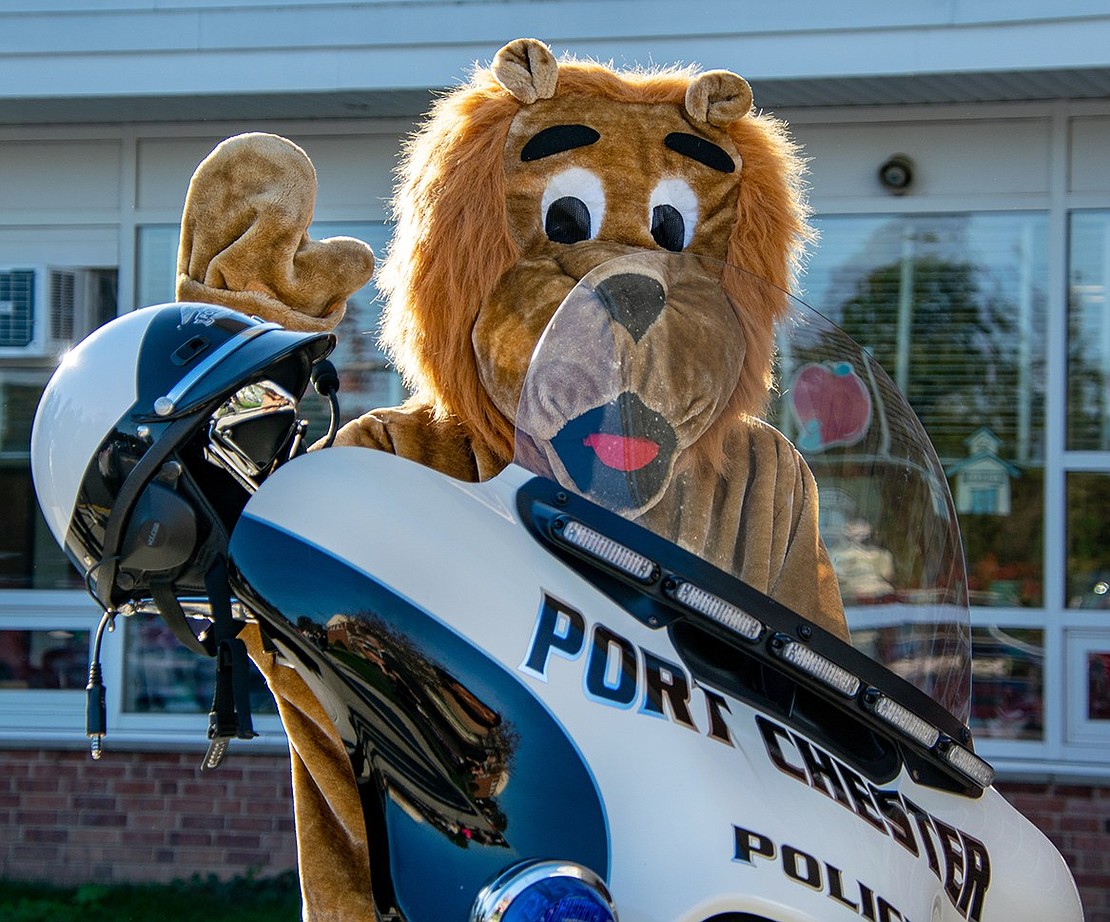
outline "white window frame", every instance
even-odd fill
[[[1101,629],[1070,629],[1066,631],[1066,642],[1065,657],[1067,680],[1066,692],[1067,702],[1067,740],[1072,747],[1087,750],[1088,757],[1094,761],[1103,761],[1110,745],[1110,718],[1095,720],[1089,719],[1087,658],[1090,653],[1110,653],[1110,627]],[[1084,752],[1078,752],[1075,758],[1082,758]]]
[[[143,748],[205,749],[208,720],[206,711],[194,714],[126,712],[123,708],[125,634],[135,625],[126,617],[117,617],[115,631],[102,636],[101,665],[106,697],[107,734],[103,742],[105,750]],[[0,745],[39,745],[51,748],[74,748],[91,746],[85,734],[85,712],[86,696],[84,690],[24,689],[0,688]],[[0,594],[0,630],[58,630],[89,631],[90,659],[101,612],[83,591],[13,590]],[[233,743],[233,748],[246,752],[281,751],[288,745],[277,714],[254,714],[252,720],[258,739]]]

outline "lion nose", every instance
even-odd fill
[[[637,273],[620,273],[607,277],[597,284],[594,291],[612,318],[625,327],[637,342],[643,337],[665,307],[666,293],[661,283],[655,278]]]

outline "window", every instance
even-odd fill
[[[207,714],[212,702],[216,677],[215,660],[190,651],[181,644],[159,617],[143,612],[128,621],[125,640],[121,709],[125,714]],[[252,714],[276,714],[276,706],[258,670],[252,669],[250,675],[251,692],[250,702]]]
[[[1035,607],[1043,604],[1042,524],[1043,516],[1046,265],[1046,218],[1039,214],[976,214],[899,217],[829,216],[818,221],[822,240],[804,278],[806,299],[871,351],[907,396],[929,434],[948,473],[962,525],[974,606]]]
[[[38,507],[31,478],[30,459],[30,434],[35,410],[52,368],[12,368],[0,363],[0,508],[5,509],[5,527],[0,530],[0,589],[55,589],[80,588],[81,580],[57,545]]]
[[[1110,632],[1096,629],[1073,629],[1066,633],[1067,686],[1065,692],[1067,700],[1067,741],[1079,747],[1086,747],[1095,759],[1104,759],[1106,748],[1110,743]]]
[[[1106,299],[1110,288],[1110,211],[1076,212],[1071,217],[1070,238],[1068,372],[1068,448],[1072,450],[1110,450],[1110,308]]]
[[[1038,629],[1004,628],[991,626],[973,628],[973,701],[972,724],[979,735],[1001,739],[1041,740],[1044,729],[1044,632]]]
[[[1110,308],[1106,299],[1110,288],[1110,212],[1106,211],[1076,212],[1071,217],[1068,320],[1068,449],[1096,453],[1110,451]],[[1067,607],[1086,610],[1110,610],[1110,471],[1071,471],[1066,479]],[[1110,468],[1110,457],[1106,457],[1105,466]]]
[[[30,435],[37,404],[62,349],[86,335],[117,313],[117,270],[110,268],[88,268],[46,269],[41,267],[28,271],[33,278],[33,286],[42,289],[43,298],[35,305],[34,326],[39,328],[32,339],[41,345],[29,350],[8,349],[0,360],[0,508],[5,509],[5,528],[0,531],[0,589],[63,589],[79,587],[83,584],[54,541],[39,510],[31,481],[30,458]]]
[[[7,592],[0,613],[0,739],[36,740],[49,744],[65,740],[78,741],[84,739],[85,686],[87,682],[91,631],[95,629],[97,614],[81,592]]]
[[[60,629],[41,630],[25,629],[0,629],[0,689],[84,689],[88,678],[89,632]]]
[[[1066,507],[1067,558],[1067,606],[1076,609],[1110,610],[1110,478],[1110,474],[1072,471],[1067,474]]]

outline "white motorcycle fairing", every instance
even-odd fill
[[[462,483],[390,454],[338,448],[308,455],[276,471],[251,498],[231,538],[234,592],[331,713],[351,756],[371,829],[374,895],[385,918],[432,922],[467,919],[478,893],[499,871],[528,858],[572,860],[592,869],[608,884],[622,922],[785,922],[1082,919],[1075,887],[1059,853],[991,787],[981,790],[860,716],[865,711],[825,695],[801,676],[767,667],[775,644],[802,627],[798,616],[640,528],[514,465],[486,484]],[[669,601],[656,585],[638,587],[554,539],[568,516],[655,560],[664,576],[701,580],[737,601],[766,627],[756,642],[728,634]],[[816,628],[809,643],[869,679],[877,664]],[[923,704],[930,720],[956,735],[959,722]]]
[[[490,482],[470,485],[392,455],[355,447],[301,451],[307,425],[297,405],[310,379],[331,399],[331,434],[339,424],[330,335],[298,334],[212,305],[168,304],[115,321],[74,350],[51,380],[32,435],[36,490],[57,537],[103,611],[89,666],[87,729],[96,754],[107,723],[99,644],[115,616],[155,610],[184,645],[217,660],[205,769],[218,765],[231,739],[251,738],[249,662],[235,614],[257,621],[264,637],[320,699],[347,750],[366,823],[374,904],[381,922],[917,922],[1081,920],[1077,891],[1060,854],[993,789],[993,769],[974,752],[970,729],[971,627],[962,539],[944,468],[907,400],[869,354],[833,323],[745,272],[697,256],[650,249],[609,260],[580,279],[547,324],[526,368],[514,368],[498,399],[517,397],[515,460]],[[777,340],[777,398],[763,413],[769,342]],[[81,409],[96,395],[109,394],[110,408]],[[198,638],[188,617],[210,622]]]

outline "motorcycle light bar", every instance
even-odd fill
[[[924,758],[949,781],[943,783],[936,774],[931,783],[968,794],[991,787],[995,769],[956,739],[970,740],[969,731],[921,691],[909,687],[857,651],[839,649],[787,610],[780,610],[773,600],[742,584],[734,588],[737,599],[702,587],[715,585],[714,574],[677,548],[660,546],[658,541],[645,540],[627,522],[560,491],[547,499],[550,482],[537,477],[532,488],[523,488],[518,499],[523,519],[542,541],[571,549],[575,555],[621,575],[639,600],[657,595],[725,629],[717,635],[727,643],[734,637],[751,646],[733,645],[755,659],[771,656],[787,669],[827,689],[845,701],[847,709],[877,728],[879,724],[916,746],[919,755],[905,754],[906,760]],[[607,589],[628,612],[654,628],[662,624],[683,624],[662,608],[644,607],[623,598],[621,588],[611,585]],[[675,643],[691,645],[689,655],[697,659],[697,636],[686,634]],[[628,535],[637,540],[614,541],[607,533]],[[578,570],[592,580],[589,566]],[[645,553],[635,550],[641,539]],[[736,679],[742,696],[743,680]],[[715,669],[712,663],[698,668]],[[886,688],[888,679],[896,691]],[[837,662],[843,655],[847,665]]]
[[[617,914],[608,890],[599,876],[587,868],[570,862],[550,861],[532,861],[511,867],[500,874],[480,891],[471,912],[470,922],[533,922],[538,919],[547,922],[617,922]]]
[[[560,516],[552,525],[554,535],[562,542],[622,572],[643,583],[651,583],[658,574],[658,565],[649,558],[570,518]]]
[[[772,640],[771,649],[785,662],[847,698],[852,698],[858,693],[861,683],[858,677],[805,645],[792,640],[780,634]]]
[[[759,640],[764,628],[763,623],[731,603],[687,581],[676,580],[673,585],[664,586],[665,591],[674,599],[687,607],[708,617],[751,641]]]
[[[863,705],[880,719],[906,736],[914,740],[927,749],[931,749],[939,741],[941,734],[939,730],[904,706],[874,689],[868,689],[863,698]]]
[[[941,742],[938,748],[945,760],[952,766],[976,784],[985,789],[992,785],[995,774],[994,769],[984,760],[963,746],[951,740],[946,740]]]

